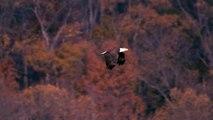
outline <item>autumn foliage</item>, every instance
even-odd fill
[[[0,119],[5,120],[211,120],[213,117],[213,87],[213,2],[209,0],[94,0],[0,0],[0,115]],[[124,65],[118,65],[111,70],[107,69],[104,61],[104,57],[100,53],[104,51],[113,49],[118,47],[125,47],[130,50],[126,53],[126,61]]]

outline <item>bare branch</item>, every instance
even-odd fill
[[[153,85],[152,85],[149,83],[143,80],[143,82],[147,84],[147,85],[153,89],[157,90],[165,99],[171,106],[174,106],[170,100],[164,92],[157,87]]]
[[[33,11],[38,21],[41,28],[42,34],[45,40],[45,44],[48,48],[49,46],[49,42],[50,42],[48,33],[47,32],[45,29],[43,22],[42,23],[42,18],[40,17],[38,13],[38,9],[36,7]]]
[[[177,0],[178,4],[180,8],[186,16],[187,18],[191,18],[189,17],[190,15],[185,9],[181,3],[181,1],[179,0]]]
[[[55,46],[55,45],[57,42],[61,34],[66,26],[67,21],[69,16],[70,16],[71,12],[71,8],[70,7],[64,19],[62,26],[61,26],[53,39],[52,46],[51,44],[51,48],[52,50]]]

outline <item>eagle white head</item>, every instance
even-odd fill
[[[129,50],[126,48],[121,48],[120,47],[119,52],[124,52]]]

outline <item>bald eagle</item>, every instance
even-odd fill
[[[107,67],[107,68],[111,70],[112,69],[117,65],[115,64],[122,65],[125,63],[125,54],[124,52],[129,50],[126,48],[117,48],[119,49],[114,49],[107,51],[102,52],[101,54],[104,55],[105,63]]]

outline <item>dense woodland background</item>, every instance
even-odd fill
[[[0,0],[0,119],[3,120],[209,120],[213,118],[213,8],[213,0]],[[127,60],[124,66],[115,67],[113,70],[108,70],[100,53],[105,50],[120,46],[130,48],[126,56]]]

